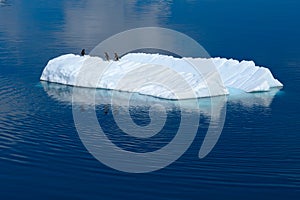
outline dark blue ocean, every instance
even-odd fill
[[[5,0],[0,2],[0,199],[181,199],[299,199],[300,195],[300,88],[300,0],[264,0],[202,0],[154,1],[130,0],[122,1],[72,0]],[[91,155],[82,142],[75,127],[72,111],[72,87],[54,84],[43,83],[38,80],[49,59],[68,53],[79,53],[83,47],[89,52],[100,42],[115,34],[129,29],[149,26],[169,28],[186,34],[202,45],[212,57],[221,57],[255,61],[257,65],[268,67],[272,72],[285,86],[279,91],[249,94],[242,97],[228,97],[225,122],[222,133],[212,151],[201,160],[198,155],[211,118],[203,112],[200,116],[198,132],[192,144],[179,159],[162,169],[148,173],[128,173],[113,169],[100,162]],[[150,139],[136,140],[123,134],[114,122],[113,113],[118,112],[122,117],[122,108],[116,111],[107,103],[112,91],[98,90],[97,117],[109,138],[118,146],[130,151],[143,153],[159,149],[172,140],[180,122],[180,116],[183,112],[178,109],[176,103],[135,94],[138,103],[133,102],[130,112],[135,123],[142,126],[149,124],[149,102],[172,104],[167,113],[168,118],[163,131],[156,137]],[[77,102],[76,106],[85,108],[85,102]],[[81,88],[84,100],[88,89]]]

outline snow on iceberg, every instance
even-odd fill
[[[242,90],[248,92],[269,91],[271,88],[284,86],[276,79],[275,79],[269,69],[262,67],[255,66],[255,63],[251,61],[244,61],[240,62],[235,60],[222,58],[173,58],[175,57],[156,54],[135,53],[131,53],[124,56],[118,61],[104,61],[101,57],[83,56],[69,54],[60,56],[49,61],[42,74],[40,80],[75,86],[95,88],[100,88],[117,90],[131,92],[135,92],[147,95],[168,99],[184,99],[206,97],[230,94],[228,88],[233,88]],[[101,74],[101,79],[98,75]]]

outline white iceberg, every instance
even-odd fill
[[[101,57],[83,56],[69,54],[60,56],[49,61],[42,74],[40,80],[45,81],[81,87],[100,88],[132,92],[168,99],[184,99],[205,97],[223,95],[229,94],[229,88],[239,89],[248,92],[269,91],[271,88],[284,86],[276,79],[275,79],[268,68],[255,66],[254,61],[244,61],[240,62],[232,59],[218,58],[173,58],[175,57],[156,54],[135,53],[131,53],[124,56],[118,61],[104,61]]]

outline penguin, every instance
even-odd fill
[[[115,57],[115,61],[119,61],[119,57],[116,52],[115,54],[114,52]]]
[[[109,56],[107,52],[105,52],[105,57],[108,62],[110,60]]]
[[[81,56],[84,56],[85,54],[85,49],[82,49],[81,54]]]

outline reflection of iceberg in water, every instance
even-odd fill
[[[44,89],[50,97],[60,102],[73,105],[73,115],[79,136],[88,150],[98,159],[110,166],[127,167],[119,164],[121,158],[127,162],[128,151],[124,151],[115,146],[107,140],[106,136],[101,133],[98,128],[93,125],[99,122],[93,120],[90,115],[91,111],[95,111],[95,107],[99,105],[104,107],[104,112],[108,112],[105,109],[112,109],[113,116],[116,116],[113,109],[117,108],[117,117],[113,119],[121,121],[118,125],[123,125],[122,129],[127,134],[137,138],[150,138],[159,132],[158,128],[162,128],[165,122],[162,118],[165,112],[177,110],[181,110],[181,115],[185,115],[188,121],[181,121],[180,124],[184,124],[184,133],[179,135],[176,140],[173,139],[169,144],[173,145],[172,150],[158,152],[159,155],[169,159],[158,159],[154,156],[150,156],[146,159],[150,168],[144,171],[151,171],[156,169],[160,166],[165,165],[164,162],[171,163],[174,157],[174,161],[186,151],[188,147],[192,142],[199,126],[199,118],[193,116],[199,116],[199,112],[206,118],[210,119],[209,125],[204,139],[199,151],[199,158],[205,158],[217,143],[222,132],[226,114],[226,96],[215,97],[211,98],[202,98],[195,100],[168,100],[142,95],[135,93],[120,92],[112,90],[94,89],[73,87],[54,83],[41,82]],[[227,100],[229,103],[240,104],[245,107],[259,106],[268,107],[279,89],[270,92],[260,93],[247,93],[240,91],[234,90]],[[132,126],[128,112],[129,108],[134,107],[136,112],[140,112],[143,115],[151,115],[150,113],[142,112],[154,106],[154,115],[150,116],[154,121],[149,130],[143,126]],[[137,159],[130,160],[130,165],[123,171],[134,172],[141,170],[131,167],[135,166],[141,166],[139,156],[146,156],[138,153],[129,153],[133,157],[137,156]],[[77,126],[81,123],[81,128]],[[198,105],[198,109],[194,107]]]
[[[130,106],[141,107],[147,107],[152,105],[156,103],[162,104],[165,108],[170,109],[178,105],[178,100],[169,100],[161,99],[150,96],[141,95],[137,93],[132,93],[101,89],[81,88],[76,88],[76,94],[73,94],[73,87],[65,85],[45,82],[41,82],[42,86],[49,96],[58,101],[63,102],[68,104],[72,104],[72,95],[76,95],[76,101],[73,101],[73,104],[80,105],[85,105],[87,106],[92,105],[111,104],[111,99],[113,94],[116,100],[113,102],[117,102],[119,107],[129,107],[127,100],[131,96]],[[245,107],[261,106],[265,107],[269,107],[272,102],[274,97],[280,90],[279,88],[275,88],[268,92],[248,93],[238,90],[230,89],[230,94],[227,98],[227,103],[240,104]],[[200,111],[206,114],[211,113],[209,112],[211,100],[225,99],[222,97],[215,97],[211,98],[200,98],[198,99]],[[188,105],[190,100],[180,100],[184,106],[184,109],[192,111],[194,109]]]
[[[268,107],[270,106],[274,98],[279,91],[280,93],[280,88],[272,88],[270,91],[266,92],[247,93],[242,91],[233,89],[229,89],[231,93],[231,95],[229,95],[227,99],[228,103],[237,104],[239,104],[246,108],[249,107],[257,106]]]
[[[201,98],[197,100],[199,104],[199,108],[195,109],[192,102],[194,101],[193,99],[181,100],[170,100],[162,99],[137,93],[125,92],[112,90],[100,89],[87,88],[75,87],[59,84],[46,82],[41,82],[44,89],[50,97],[60,102],[68,104],[72,104],[76,106],[83,106],[90,107],[100,105],[108,105],[112,104],[112,98],[114,98],[113,105],[121,109],[128,109],[128,107],[144,108],[150,107],[154,105],[160,105],[163,107],[156,107],[157,111],[161,109],[166,111],[174,109],[178,109],[180,105],[183,106],[179,109],[182,109],[186,112],[193,112],[199,110],[202,114],[211,116],[211,110],[210,106],[211,102],[211,99],[213,99],[215,104],[221,104],[222,106],[226,105],[223,99],[227,99],[222,96],[211,98]],[[127,100],[130,99],[130,102]]]
[[[99,123],[95,119],[96,115],[89,115],[96,111],[98,106],[102,107],[101,114],[108,114],[107,109],[110,109],[119,128],[125,133],[136,138],[150,138],[159,133],[164,128],[168,114],[166,113],[176,113],[180,112],[179,117],[180,119],[177,125],[171,123],[169,126],[174,127],[179,126],[176,134],[172,141],[166,146],[153,154],[159,154],[159,157],[164,156],[169,159],[155,159],[155,157],[150,156],[148,160],[149,162],[150,171],[165,162],[170,163],[176,160],[185,152],[196,136],[200,121],[200,114],[210,119],[208,129],[199,153],[199,158],[204,158],[213,148],[217,142],[221,134],[225,119],[226,109],[226,96],[222,96],[211,98],[194,99],[186,100],[168,100],[142,95],[135,93],[120,92],[113,90],[94,89],[74,87],[52,83],[41,82],[48,95],[57,101],[72,105],[73,109],[73,116],[78,134],[88,150],[99,160],[106,155],[111,155],[106,159],[117,158],[122,150],[120,149],[114,151],[115,147],[112,145],[107,146],[109,143],[98,127],[94,125]],[[133,124],[129,110],[133,110],[143,118],[149,116],[151,121],[149,125],[141,126]],[[132,166],[140,166],[139,159],[134,159],[135,164]],[[102,154],[106,149],[110,149],[111,151]],[[134,153],[132,156],[142,156]],[[102,156],[95,156],[98,152]],[[168,134],[174,134],[172,130]],[[162,137],[169,137],[167,134]],[[101,142],[96,144],[95,141]],[[132,169],[124,169],[127,171]]]

